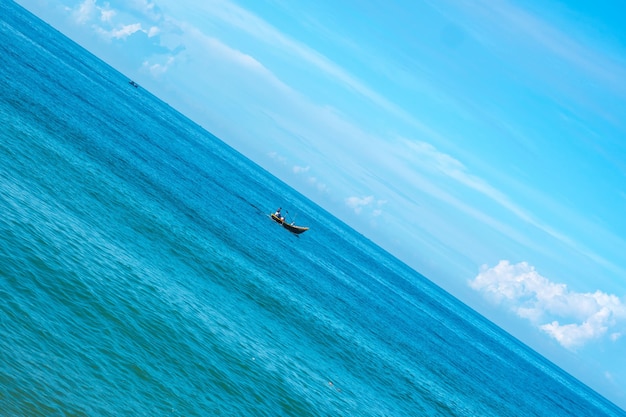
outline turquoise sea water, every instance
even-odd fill
[[[622,416],[626,414],[413,271],[141,88],[132,88],[126,78],[12,2],[1,1],[0,8],[0,213],[0,415],[7,416],[160,416]],[[279,205],[288,208],[312,229],[297,238],[270,220],[267,215]]]

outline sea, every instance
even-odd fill
[[[1,0],[0,13],[0,416],[241,416],[625,416],[625,412],[419,274],[144,89],[129,84],[129,79],[12,1]],[[267,216],[279,206],[298,215],[298,222],[311,228],[302,235],[291,234]]]

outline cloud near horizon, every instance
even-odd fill
[[[591,341],[599,339],[608,334],[611,341],[615,341],[623,335],[620,330],[626,322],[626,306],[618,296],[598,291],[591,293],[581,293],[569,290],[566,284],[552,282],[538,273],[534,267],[525,262],[514,264],[502,259],[495,267],[483,265],[479,274],[469,282],[470,287],[479,292],[496,304],[506,307],[520,317],[528,320],[563,346],[569,349],[580,347]]]

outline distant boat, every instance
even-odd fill
[[[298,226],[293,223],[287,223],[284,219],[284,218],[276,216],[273,212],[272,214],[270,214],[271,218],[276,222],[280,224],[286,229],[291,232],[295,234],[300,234],[310,229],[309,228],[309,227]]]
[[[134,82],[136,81],[131,80],[130,79],[129,84],[136,88],[139,87],[138,83]]]

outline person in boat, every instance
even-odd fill
[[[284,217],[281,214],[281,207],[280,207],[276,210],[275,215],[276,217],[282,221],[284,221]]]

